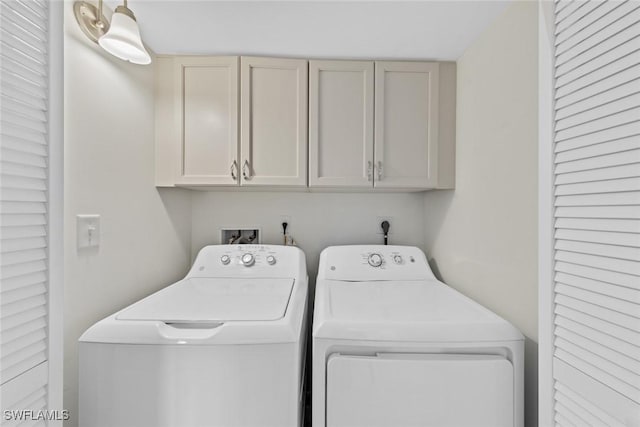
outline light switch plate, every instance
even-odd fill
[[[80,249],[96,247],[100,246],[100,215],[92,214],[90,215],[77,215],[77,248]]]

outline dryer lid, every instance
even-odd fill
[[[448,321],[465,322],[476,322],[494,319],[494,315],[479,304],[471,303],[467,298],[436,281],[407,281],[349,282],[327,281],[330,312],[333,318],[343,320],[361,322],[444,322]]]
[[[439,342],[510,341],[523,339],[522,335],[509,323],[481,305],[440,282],[434,280],[416,281],[345,282],[326,280],[317,284],[319,290],[315,303],[314,336],[324,338],[382,341]]]
[[[187,323],[237,321],[271,321],[283,318],[286,312],[294,282],[293,278],[189,278],[169,286],[130,306],[116,315],[117,320],[154,320],[169,323]]]

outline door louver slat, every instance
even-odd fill
[[[613,426],[640,425],[640,3],[633,1],[611,2],[577,0],[573,2],[555,1],[554,102],[554,153],[553,206],[554,210],[553,345],[553,417],[557,426]]]
[[[47,407],[49,313],[48,308],[48,265],[49,239],[48,235],[49,161],[49,10],[50,2],[39,0],[9,0],[0,2],[0,354],[0,388],[4,409],[39,410]],[[43,423],[34,420],[15,424],[24,425]]]

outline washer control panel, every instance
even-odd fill
[[[327,248],[321,255],[321,265],[319,271],[326,278],[336,280],[414,280],[434,278],[424,254],[419,248],[406,246],[389,246],[379,245],[359,246],[339,246]]]
[[[231,267],[238,266],[248,268],[261,265],[264,266],[274,266],[277,262],[279,256],[278,252],[275,248],[268,245],[228,245],[226,251],[220,258],[221,265]]]
[[[280,275],[287,277],[299,268],[300,259],[304,257],[299,248],[276,245],[212,245],[202,249],[195,261],[191,271],[198,277],[230,276],[235,274],[248,275],[265,275],[269,276]],[[287,273],[290,269],[292,273]]]
[[[229,245],[222,255],[220,257],[220,265],[232,268],[235,266],[250,267],[257,265],[265,265],[272,266],[276,264],[278,259],[278,251],[273,249],[267,245]]]

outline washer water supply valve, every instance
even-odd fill
[[[226,244],[256,244],[260,243],[260,230],[257,228],[248,227],[246,228],[227,228],[221,229],[221,243]]]

